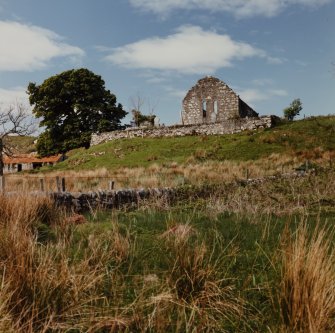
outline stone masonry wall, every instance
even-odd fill
[[[239,97],[225,83],[214,77],[207,77],[198,81],[196,85],[190,89],[183,101],[183,108],[182,119],[184,125],[193,124],[212,123],[224,121],[228,119],[239,117]],[[204,108],[207,112],[203,112]]]
[[[244,117],[256,117],[259,115],[244,102],[239,97],[227,84],[215,77],[209,76],[199,80],[195,86],[190,89],[183,101],[182,120],[184,125],[195,124],[208,124],[218,122],[223,122],[229,119],[234,119]]]
[[[182,125],[165,127],[143,128],[130,128],[125,130],[109,132],[97,134],[92,134],[91,142],[91,146],[110,141],[119,139],[123,139],[139,137],[149,137],[153,138],[158,137],[174,137],[194,135],[219,135],[237,133],[246,130],[253,130],[273,127],[277,118],[274,116],[264,116],[266,117],[254,118],[250,118],[230,119],[221,123],[203,124],[183,126]]]

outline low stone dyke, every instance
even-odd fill
[[[96,208],[109,209],[125,207],[125,206],[132,207],[137,207],[142,202],[149,199],[159,199],[163,198],[169,201],[173,199],[176,191],[171,188],[155,188],[153,189],[126,189],[107,191],[88,192],[84,193],[79,192],[75,193],[65,192],[54,192],[49,194],[50,196],[55,202],[57,206],[61,206],[69,210],[80,212],[89,211]]]
[[[221,189],[228,190],[242,186],[256,186],[269,181],[275,181],[303,177],[315,174],[312,168],[309,172],[301,171],[265,177],[264,178],[242,179],[226,184],[212,184],[198,187],[189,185],[173,188],[136,189],[126,189],[107,191],[88,192],[84,193],[56,192],[49,193],[43,192],[36,192],[35,195],[47,195],[51,197],[57,206],[65,207],[68,211],[83,212],[93,210],[98,208],[107,209],[116,209],[124,207],[137,207],[149,200],[162,199],[170,204],[177,201],[199,198],[208,198],[214,193],[219,193]]]
[[[220,135],[237,133],[246,130],[255,130],[259,129],[270,128],[275,125],[279,118],[275,116],[263,116],[265,117],[229,119],[223,122],[207,124],[187,125],[164,126],[149,128],[130,128],[120,131],[107,132],[98,134],[92,134],[91,142],[91,146],[114,140],[141,137],[148,137],[152,138],[163,137],[176,137],[196,135]]]

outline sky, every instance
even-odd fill
[[[102,77],[107,88],[116,95],[118,100],[128,112],[141,101],[141,110],[144,114],[153,113],[166,125],[179,123],[183,98],[188,90],[201,78],[208,75],[217,77],[227,84],[261,115],[272,114],[282,116],[283,110],[296,98],[300,98],[303,104],[302,117],[306,116],[334,114],[335,92],[335,0],[56,0],[0,0],[0,110],[17,101],[29,105],[28,98],[25,92],[30,81],[40,84],[49,77],[74,68],[87,68]],[[129,114],[124,122],[130,122]]]

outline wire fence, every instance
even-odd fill
[[[1,192],[32,192],[36,191],[49,192],[84,192],[102,190],[114,190],[118,181],[123,183],[120,178],[101,177],[93,176],[95,177],[65,176],[44,176],[46,177],[8,175],[0,177],[0,188]]]

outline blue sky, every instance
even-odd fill
[[[29,82],[41,83],[49,77],[68,69],[85,67],[102,76],[108,88],[117,96],[118,101],[129,111],[140,97],[144,102],[142,108],[143,113],[155,112],[162,123],[171,124],[179,123],[182,100],[187,91],[201,78],[207,75],[213,75],[224,81],[258,112],[262,115],[271,114],[282,115],[282,110],[295,98],[301,98],[304,108],[301,115],[334,114],[335,96],[335,30],[335,0],[56,0],[0,0],[0,104],[2,108],[17,100],[27,104],[25,90]]]

